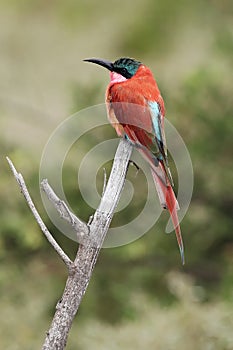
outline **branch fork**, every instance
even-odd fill
[[[65,348],[69,332],[74,318],[77,312],[83,296],[85,293],[88,285],[100,251],[111,222],[116,207],[120,198],[122,192],[129,163],[133,148],[132,144],[121,138],[118,146],[108,182],[107,181],[106,171],[104,171],[104,183],[101,201],[96,211],[90,218],[88,223],[84,222],[71,212],[66,203],[57,196],[46,179],[42,180],[41,185],[42,189],[61,217],[70,224],[75,231],[79,242],[77,253],[74,261],[71,260],[54,238],[44,223],[35,206],[30,195],[22,175],[16,169],[11,160],[7,156],[7,161],[24,197],[42,232],[48,241],[63,261],[68,269],[68,276],[63,294],[61,298],[57,303],[55,313],[50,327],[46,335],[42,350],[62,350]]]

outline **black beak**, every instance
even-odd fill
[[[105,69],[106,67],[109,71],[113,71],[114,67],[113,68],[113,63],[109,61],[103,59],[92,58],[88,59],[85,59],[82,61],[94,63],[104,67]]]

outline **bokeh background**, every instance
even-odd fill
[[[145,348],[166,350],[181,349],[229,350],[233,348],[233,233],[232,210],[233,206],[232,185],[232,115],[233,107],[232,92],[233,46],[233,2],[229,0],[186,0],[140,0],[119,2],[67,0],[40,1],[20,0],[0,0],[0,150],[1,154],[0,165],[0,308],[1,348],[9,350],[40,348],[53,314],[55,305],[63,290],[66,278],[66,270],[39,230],[20,193],[4,158],[7,154],[23,174],[39,211],[56,238],[70,256],[74,257],[78,245],[58,232],[48,219],[40,198],[38,176],[41,153],[49,136],[60,122],[76,111],[103,102],[105,89],[109,78],[104,70],[83,63],[82,59],[88,57],[101,57],[113,60],[123,56],[132,56],[150,66],[155,75],[165,100],[168,118],[179,131],[187,146],[193,162],[195,181],[193,196],[189,210],[182,223],[186,254],[186,266],[181,266],[174,236],[163,234],[168,215],[164,212],[154,227],[142,238],[126,246],[102,251],[87,292],[70,334],[67,349],[140,349]],[[82,218],[87,220],[93,209],[85,205],[78,191],[74,190],[76,183],[75,151],[65,166],[63,179],[66,194]],[[115,225],[138,212],[144,193],[140,175],[135,178],[133,168],[128,175],[134,182],[139,193],[135,202],[115,218]],[[81,148],[90,147],[88,141],[98,140],[100,135],[94,133],[82,139]],[[114,135],[110,127],[101,133],[102,138]]]

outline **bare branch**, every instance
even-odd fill
[[[114,211],[118,203],[124,184],[130,158],[133,148],[132,144],[125,140],[121,139],[117,149],[109,179],[106,186],[106,173],[104,179],[104,185],[102,197],[99,206],[87,225],[71,213],[64,201],[60,200],[49,185],[47,180],[43,180],[41,185],[48,198],[53,204],[61,216],[63,218],[70,223],[77,233],[83,232],[84,244],[80,243],[74,263],[71,261],[54,239],[46,227],[38,213],[31,199],[23,178],[21,174],[17,172],[12,162],[7,157],[7,160],[23,194],[31,210],[43,233],[68,267],[69,269],[69,274],[63,294],[61,298],[57,304],[55,313],[50,327],[47,333],[42,349],[47,350],[55,349],[62,350],[65,348],[69,332],[74,318],[77,312],[88,285],[101,248],[113,216]]]
[[[123,189],[124,184],[130,158],[133,149],[133,145],[126,140],[121,139],[116,152],[110,176],[108,181],[100,203],[94,215],[93,220],[90,226],[90,234],[96,242],[96,247],[101,247],[104,239],[106,235],[112,219],[114,211],[119,201],[121,193]]]
[[[120,140],[119,145],[114,160],[110,176],[104,191],[99,207],[90,219],[88,224],[90,231],[89,235],[91,239],[88,243],[84,245],[80,244],[74,263],[73,273],[69,275],[64,292],[62,297],[57,305],[56,311],[49,330],[46,334],[45,341],[42,350],[49,350],[53,349],[62,350],[65,348],[69,331],[80,304],[85,293],[98,257],[102,244],[106,235],[113,216],[114,211],[117,205],[123,188],[128,167],[129,160],[132,152],[133,146],[125,140]]]
[[[7,157],[6,158],[14,176],[19,185],[21,191],[24,196],[27,203],[32,212],[32,213],[41,229],[43,233],[49,242],[53,247],[58,254],[69,269],[73,263],[70,259],[65,253],[53,237],[47,228],[37,210],[33,202],[29,193],[23,177],[20,173],[18,173],[11,160]]]
[[[66,203],[57,196],[49,184],[46,178],[42,180],[41,185],[42,190],[46,193],[47,197],[57,210],[61,217],[69,223],[75,231],[77,238],[79,243],[85,244],[85,243],[89,238],[89,229],[86,223],[85,223],[70,211]]]

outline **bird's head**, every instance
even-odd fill
[[[94,63],[102,66],[106,68],[111,72],[115,72],[123,76],[124,78],[129,79],[133,77],[142,63],[141,62],[131,58],[120,58],[113,62],[107,61],[108,60],[94,58],[86,59],[83,61]]]

